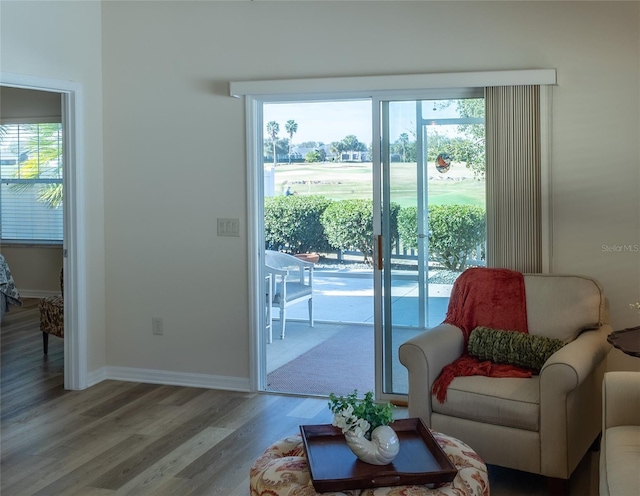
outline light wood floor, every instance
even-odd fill
[[[63,387],[63,341],[52,336],[49,340],[49,356],[43,356],[41,334],[38,328],[37,300],[25,300],[24,308],[11,308],[1,326],[1,377],[0,492],[2,496],[27,495],[179,495],[204,495],[247,496],[249,469],[254,460],[273,442],[298,430],[301,424],[329,423],[331,419],[325,399],[254,393],[244,393],[127,382],[105,381],[84,391],[65,391]],[[543,477],[490,466],[491,489],[494,496],[545,495],[546,487]],[[571,494],[575,496],[597,495],[597,453],[589,453],[575,472],[571,482]],[[407,415],[400,409],[399,416]]]

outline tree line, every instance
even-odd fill
[[[457,124],[457,133],[454,137],[438,131],[437,128],[429,129],[426,138],[426,159],[428,163],[434,163],[439,155],[446,154],[451,161],[464,164],[478,176],[483,176],[485,169],[485,143],[484,124]],[[288,137],[280,137],[280,124],[275,121],[269,121],[266,125],[266,135],[269,137],[264,140],[264,154],[272,160],[275,167],[279,157],[288,156],[288,163],[292,162],[292,143],[294,134],[298,132],[298,124],[293,120],[288,120],[283,127]],[[416,131],[402,132],[390,146],[390,150],[392,162],[403,162],[410,163],[417,162],[418,154]],[[339,162],[342,158],[343,153],[356,152],[367,152],[372,156],[372,144],[361,143],[355,135],[349,135],[339,141],[330,143],[329,150]],[[484,118],[484,101],[480,99],[455,100],[456,110],[460,118]],[[297,145],[302,148],[314,148],[304,156],[305,162],[322,162],[327,160],[326,145],[321,142],[306,142]],[[437,103],[442,108],[451,105],[453,101]]]
[[[273,161],[274,165],[278,162],[278,157],[287,156],[290,164],[292,161],[292,144],[293,136],[298,130],[298,124],[293,120],[288,120],[285,124],[284,128],[286,133],[289,137],[279,138],[280,128],[279,122],[273,121],[269,121],[266,125],[266,133],[268,138],[264,140],[264,148],[265,156],[270,156]],[[367,145],[359,140],[355,135],[349,135],[339,141],[333,142],[329,145],[329,151],[340,161],[344,152],[367,152],[371,153],[371,145]],[[305,142],[298,145],[301,148],[313,148],[313,150],[307,152],[304,158],[306,162],[321,162],[326,160],[327,156],[325,143],[319,142]]]

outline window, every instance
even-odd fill
[[[63,241],[63,168],[62,125],[58,123],[25,123],[0,125],[0,236],[2,242],[39,243],[58,243]]]

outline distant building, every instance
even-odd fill
[[[338,158],[331,150],[329,145],[325,144],[317,147],[303,147],[293,146],[291,154],[292,160],[296,157],[296,161],[304,160],[308,153],[318,150],[323,150],[325,154],[325,161],[334,161],[338,160],[344,162],[371,162],[371,157],[369,151],[350,151],[342,152]]]
[[[371,158],[368,151],[345,151],[347,152],[342,152],[341,157],[341,161],[346,162],[370,162]]]

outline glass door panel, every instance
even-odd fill
[[[398,361],[398,348],[406,340],[442,322],[445,317],[452,285],[459,274],[469,265],[484,265],[484,235],[472,237],[467,231],[484,232],[484,102],[482,98],[472,99],[443,100],[381,101],[380,106],[381,149],[382,275],[381,279],[382,315],[382,391],[384,395],[404,394],[408,392],[407,370]]]

